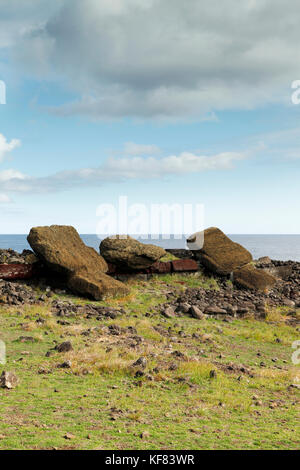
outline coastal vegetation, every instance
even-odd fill
[[[171,292],[178,295],[197,283],[208,289],[219,289],[218,281],[211,282],[210,278],[176,274],[172,276],[155,276],[147,282],[136,280],[129,281],[131,293],[127,297],[96,302],[66,294],[55,294],[42,304],[18,306],[2,305],[0,309],[0,331],[7,348],[7,362],[3,368],[13,371],[19,379],[18,386],[12,390],[0,389],[1,408],[0,427],[0,449],[262,449],[295,449],[299,447],[299,366],[292,364],[292,343],[299,338],[299,329],[288,323],[290,307],[268,309],[265,319],[257,319],[250,315],[242,318],[208,317],[199,320],[180,314],[168,319],[161,314]],[[86,314],[65,310],[64,316],[59,315],[52,305],[54,303],[86,307]],[[116,318],[107,317],[99,318],[88,314],[91,306],[113,309]],[[61,353],[52,348],[63,342],[71,342],[72,350]],[[42,294],[36,290],[37,299]],[[299,321],[299,311],[295,314]]]

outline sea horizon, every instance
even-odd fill
[[[228,237],[235,242],[239,243],[249,250],[255,260],[263,256],[268,256],[272,259],[286,261],[290,260],[300,262],[300,234],[227,234]],[[10,248],[21,253],[24,249],[30,249],[26,234],[0,234],[0,249],[6,249]],[[186,248],[185,240],[184,236],[180,239],[176,238],[172,235],[167,239],[162,237],[151,239],[149,234],[148,239],[136,236],[139,241],[147,244],[152,243],[167,249],[176,248]],[[99,246],[101,241],[107,235],[99,236],[92,234],[80,234],[81,238],[87,245],[92,247],[99,251]]]

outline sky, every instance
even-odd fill
[[[204,204],[206,227],[217,226],[227,233],[299,234],[300,118],[300,50],[298,43],[300,14],[299,1],[265,0],[222,0],[188,0],[67,0],[0,0],[0,82],[6,86],[5,103],[0,105],[0,233],[28,233],[32,226],[56,224],[73,225],[81,233],[96,233],[97,207],[102,204],[113,204],[118,207],[119,196],[128,196],[128,204]]]

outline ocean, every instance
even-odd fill
[[[264,256],[269,256],[271,259],[300,261],[300,235],[246,235],[230,234],[229,237],[234,241],[239,243],[249,250],[255,259]],[[22,252],[23,249],[30,249],[26,239],[26,235],[0,235],[0,248],[4,249],[11,248],[18,252]],[[139,239],[145,243],[151,243],[156,244],[165,248],[185,248],[185,239],[178,240],[172,237],[169,239],[162,239],[160,236],[160,239],[150,240]],[[86,244],[93,247],[98,251],[101,240],[96,235],[88,234],[84,234],[80,236]]]

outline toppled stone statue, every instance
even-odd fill
[[[220,275],[230,275],[234,283],[239,286],[244,288],[253,289],[264,291],[273,286],[277,279],[269,273],[257,269],[251,264],[252,260],[252,256],[249,251],[239,244],[232,241],[218,228],[213,227],[204,230],[204,241],[202,238],[203,231],[198,233],[202,236],[200,237],[196,234],[192,235],[187,241],[188,247],[192,249],[195,257],[211,272]],[[201,242],[203,241],[201,249],[195,252],[195,244],[197,244],[197,240]]]
[[[203,265],[216,274],[225,275],[229,274],[235,270],[251,262],[252,261],[252,257],[251,253],[239,244],[232,241],[218,228],[213,227],[205,230],[204,233],[204,242],[202,248],[197,252],[197,256],[201,261]]]
[[[115,235],[117,236],[105,238],[100,245],[100,252],[107,262],[111,263],[124,268],[128,268],[134,270],[144,269],[149,267],[168,253],[163,248],[150,244],[143,244],[129,236],[125,236]]]
[[[38,227],[32,228],[28,237],[28,242],[36,254],[45,264],[51,270],[55,272],[66,274],[66,282],[69,289],[79,294],[90,296],[96,300],[101,300],[111,296],[122,295],[129,295],[129,289],[122,283],[110,277],[105,274],[108,269],[106,261],[92,248],[85,245],[76,230],[70,226],[64,226],[52,225],[54,226]]]

